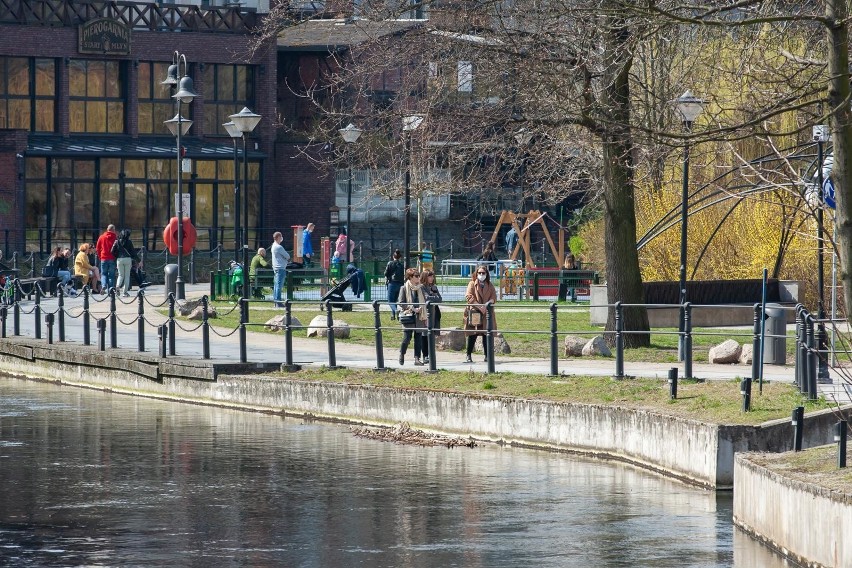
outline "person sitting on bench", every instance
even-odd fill
[[[98,280],[93,278],[95,268],[89,263],[89,244],[82,244],[78,253],[75,258],[75,276],[79,276],[84,286],[89,285],[91,280],[93,293],[99,293],[101,286]]]

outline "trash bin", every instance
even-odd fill
[[[764,364],[782,365],[786,363],[786,320],[787,312],[778,304],[766,304],[765,313],[765,331],[763,351],[763,360]]]
[[[171,294],[176,294],[176,284],[178,267],[177,264],[167,264],[164,268],[164,296],[167,297]]]

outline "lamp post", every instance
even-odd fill
[[[411,133],[406,138],[405,142],[406,146],[406,161],[404,204],[404,265],[407,270],[410,266],[410,189],[411,167]],[[409,115],[403,117],[402,133],[409,132],[413,133],[420,125],[424,118],[422,115]]]
[[[347,203],[347,209],[346,228],[347,232],[346,253],[346,261],[348,265],[351,261],[351,242],[352,237],[351,230],[351,208],[352,186],[352,170],[350,161],[348,168]],[[350,123],[344,128],[338,130],[346,144],[350,145],[356,143],[363,131]]]
[[[234,189],[234,261],[238,260],[241,242],[240,234],[240,181],[238,159],[238,151],[237,140],[242,138],[242,133],[233,122],[223,123],[223,126],[231,137],[233,144]]]
[[[242,135],[243,143],[243,232],[244,237],[241,241],[243,254],[242,259],[243,271],[244,275],[243,280],[243,292],[242,297],[247,299],[249,286],[248,277],[248,172],[247,147],[247,140],[248,134],[252,132],[258,124],[262,117],[254,113],[245,106],[240,112],[229,116],[231,122]]]
[[[182,164],[183,152],[181,139],[188,131],[192,124],[192,120],[184,119],[181,115],[181,107],[182,103],[190,104],[198,95],[194,90],[193,81],[188,75],[187,61],[184,55],[175,50],[173,57],[173,63],[169,66],[167,77],[162,83],[178,90],[173,96],[176,101],[176,113],[175,117],[164,122],[176,140],[178,210],[177,215],[178,220],[177,243],[178,252],[177,256],[176,299],[181,300],[185,299],[185,288],[182,275],[183,253],[183,221],[184,217],[182,185]],[[181,61],[183,64],[181,72]]]
[[[818,186],[817,190],[818,200],[816,213],[817,227],[818,312],[817,317],[819,321],[817,329],[818,367],[818,382],[831,383],[827,357],[827,338],[824,320],[826,315],[825,310],[824,285],[824,208],[825,204],[824,181],[824,143],[829,141],[829,129],[827,125],[817,125],[813,127],[813,138],[817,143],[817,178]]]
[[[683,151],[682,200],[681,209],[680,268],[679,272],[680,302],[681,306],[680,311],[678,353],[679,360],[683,361],[685,356],[684,315],[684,305],[687,301],[686,278],[688,228],[688,190],[690,146],[686,141]],[[681,118],[685,133],[691,132],[693,123],[703,110],[704,101],[694,96],[688,89],[684,94],[675,100],[675,107]]]

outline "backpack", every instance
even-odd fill
[[[119,239],[116,239],[113,244],[111,250],[111,254],[116,258],[118,258],[120,247],[119,243]]]

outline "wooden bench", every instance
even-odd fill
[[[45,295],[55,295],[56,291],[56,286],[59,278],[55,277],[36,277],[32,278],[17,279],[21,292],[21,294],[25,296],[27,300],[31,300],[37,285]]]

